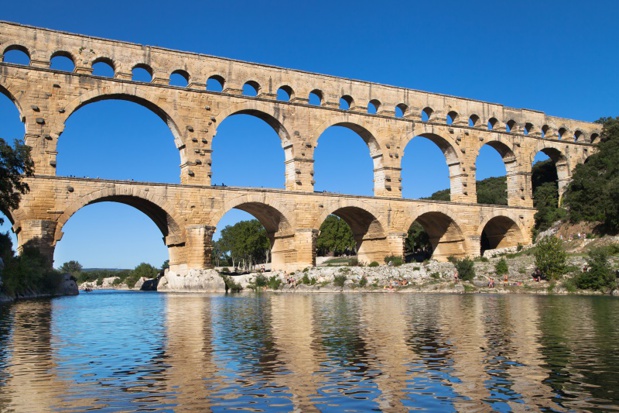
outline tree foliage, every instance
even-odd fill
[[[614,233],[619,232],[619,117],[614,118],[603,118],[598,121],[603,124],[603,130],[601,136],[601,141],[597,148],[597,152],[590,156],[584,164],[577,165],[565,195],[564,203],[568,210],[568,216],[571,222],[587,221],[592,222],[602,222],[608,231]]]
[[[405,251],[408,253],[413,253],[418,251],[425,252],[431,252],[431,245],[428,233],[425,230],[422,225],[415,221],[409,228],[405,242]]]
[[[576,276],[575,281],[576,287],[580,289],[585,289],[601,291],[612,290],[617,288],[617,282],[615,272],[612,268],[608,259],[610,254],[608,248],[600,247],[589,251],[587,260],[587,270],[582,272]]]
[[[458,259],[452,256],[447,259],[452,263],[453,263],[455,267],[458,274],[459,279],[463,281],[471,281],[475,278],[474,261],[466,257],[462,259]]]
[[[342,219],[334,215],[329,215],[325,220],[321,226],[319,235],[316,241],[317,255],[322,256],[330,255],[339,256],[348,253],[354,254],[356,250],[356,243],[349,225]]]
[[[249,265],[254,265],[258,263],[265,262],[270,249],[270,243],[265,230],[258,220],[251,220],[247,221],[241,221],[232,226],[228,225],[221,232],[221,236],[217,244],[218,251],[229,253],[232,260],[238,263],[242,261]]]
[[[556,279],[565,273],[567,256],[562,241],[556,237],[548,236],[541,239],[537,244],[534,253],[536,266],[540,270],[542,274],[550,279]]]
[[[4,214],[11,210],[17,209],[22,195],[28,192],[29,188],[27,183],[22,179],[33,174],[33,163],[30,156],[30,147],[17,140],[12,147],[0,138],[0,209]],[[0,224],[4,221],[0,218]]]
[[[80,274],[83,268],[81,264],[78,261],[72,260],[62,264],[60,268],[58,270],[63,273],[67,273],[72,275],[77,278]]]
[[[128,287],[133,288],[139,279],[142,278],[151,279],[157,276],[159,269],[147,263],[141,263],[134,268],[124,280]]]

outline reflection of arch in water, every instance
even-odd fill
[[[464,257],[467,251],[465,238],[462,231],[456,222],[449,216],[443,212],[436,211],[424,213],[418,216],[413,222],[418,222],[424,229],[428,235],[432,250],[432,258],[441,261],[446,261],[448,257],[452,256],[457,258]]]
[[[525,239],[520,228],[517,223],[510,218],[505,216],[497,216],[490,219],[481,225],[482,230],[481,237],[481,255],[487,250],[512,247],[523,245]]]

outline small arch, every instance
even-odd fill
[[[353,106],[353,102],[354,102],[352,97],[348,95],[345,95],[340,98],[339,108],[342,110],[348,110]]]
[[[510,119],[510,120],[506,122],[506,131],[509,132],[516,132],[516,130],[514,128],[518,127],[517,126],[516,122],[514,120]]]
[[[70,53],[65,51],[58,51],[53,53],[50,60],[50,69],[68,72],[73,72],[75,69],[74,59]]]
[[[432,108],[428,107],[425,107],[421,112],[421,119],[423,122],[427,122],[431,120],[433,112],[434,112]]]
[[[489,119],[488,122],[487,126],[489,131],[494,130],[494,129],[498,124],[498,120],[495,118],[493,117]]]
[[[402,118],[406,115],[408,108],[407,104],[401,103],[395,106],[395,117],[398,118]]]
[[[113,78],[115,74],[115,69],[114,62],[110,59],[106,57],[100,57],[93,61],[92,67],[93,71],[92,74],[93,76],[108,77]]]
[[[256,81],[250,80],[243,85],[243,95],[245,96],[252,97],[256,97],[258,94],[260,90],[260,86]]]
[[[584,136],[582,131],[578,130],[577,129],[574,133],[574,142],[577,142],[582,141],[583,137]]]
[[[523,131],[524,135],[529,135],[529,133],[533,132],[534,128],[533,124],[528,122],[526,123],[525,123]]]
[[[376,99],[372,99],[368,104],[367,111],[368,114],[377,114],[379,109],[381,105],[380,101]]]
[[[565,135],[567,131],[568,130],[564,127],[560,127],[558,131],[558,140],[562,140]]]
[[[187,87],[189,83],[189,79],[190,79],[188,72],[179,69],[174,71],[170,74],[169,81],[169,85],[172,86],[183,87]]]
[[[451,125],[457,120],[458,116],[457,112],[453,111],[450,111],[446,116],[446,123],[447,125]]]
[[[597,133],[592,133],[590,139],[591,143],[595,144],[599,143],[600,139],[600,135]]]
[[[152,82],[152,77],[153,73],[152,69],[149,65],[143,64],[136,64],[132,69],[132,81],[148,83]]]
[[[469,118],[469,119],[468,123],[469,127],[474,127],[478,126],[480,119],[478,115],[474,114],[472,114]]]
[[[293,90],[290,86],[285,85],[280,87],[277,91],[277,100],[282,101],[288,102],[294,97],[294,93]]]
[[[9,63],[28,66],[30,65],[31,57],[29,52],[27,48],[23,46],[19,45],[10,45],[4,49],[2,60],[5,63]]]
[[[480,251],[482,255],[488,250],[503,248],[514,247],[524,244],[524,237],[517,223],[510,218],[505,216],[498,216],[491,219],[482,227]]]
[[[550,127],[547,125],[543,125],[541,129],[541,137],[545,139],[550,131]]]
[[[308,97],[308,102],[310,105],[321,106],[322,106],[323,98],[323,94],[321,90],[316,89],[312,91],[311,91]]]
[[[222,76],[218,75],[213,75],[207,79],[206,85],[206,89],[207,91],[216,92],[222,92],[224,88],[225,82],[224,78]]]

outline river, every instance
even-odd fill
[[[19,302],[0,306],[0,412],[123,412],[128,411],[187,412],[247,410],[276,412],[409,411],[619,411],[619,299],[608,297],[573,296],[406,294],[393,293],[204,295],[98,291],[74,297]]]

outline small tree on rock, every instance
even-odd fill
[[[560,239],[548,235],[538,242],[534,253],[536,266],[540,270],[542,274],[550,279],[557,279],[565,273],[567,255],[564,248],[563,243]]]

